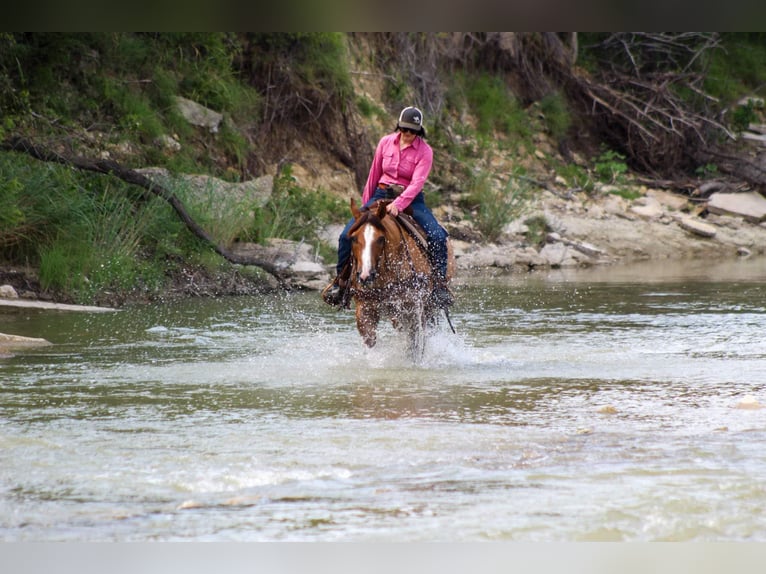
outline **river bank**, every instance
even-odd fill
[[[467,215],[453,207],[458,202],[452,201],[434,208],[434,213],[449,232],[455,253],[458,272],[455,281],[478,274],[487,275],[531,273],[553,269],[601,266],[611,267],[649,261],[671,263],[675,261],[737,259],[766,254],[766,224],[745,213],[710,212],[707,208],[710,199],[700,200],[658,189],[640,188],[637,199],[630,200],[613,193],[606,187],[595,194],[572,193],[563,188],[543,190],[527,208],[524,216],[508,224],[496,242],[485,242]],[[190,297],[211,297],[254,294],[281,288],[278,282],[266,273],[245,273],[241,266],[229,265],[212,273],[202,268],[183,267],[171,280],[163,293],[149,297],[144,293],[99,295],[96,307],[115,307],[157,299],[168,300]],[[335,261],[326,261],[307,245],[278,239],[268,247],[287,281],[282,287],[318,291],[330,280]],[[42,290],[34,269],[5,268],[0,271],[0,300],[31,306],[46,307],[76,303],[58,294]],[[547,229],[539,244],[530,244],[526,222],[531,219],[544,221]],[[342,226],[330,225],[319,236],[333,249]],[[251,249],[257,246],[246,244],[237,249]]]

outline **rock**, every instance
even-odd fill
[[[743,132],[741,135],[742,138],[751,141],[766,145],[766,134],[758,134],[747,132]]]
[[[157,146],[162,148],[167,151],[172,152],[176,152],[181,150],[181,144],[175,137],[164,134],[154,139],[154,144]]]
[[[735,407],[739,409],[754,410],[763,408],[756,398],[751,395],[746,395]]]
[[[563,238],[557,232],[552,232],[547,235],[547,241],[550,243],[560,242],[569,247],[570,247],[584,255],[588,258],[600,258],[608,256],[606,252],[591,244],[586,242],[579,242],[573,241]],[[576,259],[581,259],[575,254],[571,255]]]
[[[713,193],[710,197],[707,204],[707,208],[710,212],[718,214],[738,215],[743,217],[747,220],[756,223],[766,220],[766,199],[760,193],[754,192],[748,192],[746,193]]]
[[[683,229],[697,235],[708,238],[713,238],[716,234],[716,228],[706,223],[703,223],[691,217],[679,217],[677,221],[679,226]]]
[[[648,196],[636,201],[635,204],[630,207],[630,212],[633,213],[646,220],[655,220],[660,218],[664,211],[662,205],[655,199]]]
[[[16,299],[19,297],[17,291],[10,285],[2,285],[0,288],[0,298],[9,299]]]
[[[321,290],[329,283],[331,277],[320,257],[314,254],[312,246],[308,244],[285,239],[268,239],[268,245],[263,245],[252,243],[236,243],[231,246],[230,250],[237,255],[244,257],[250,257],[269,262],[279,269],[280,275],[289,287],[296,287],[314,290]]]
[[[764,108],[764,99],[758,96],[749,95],[740,99],[737,103],[738,106],[747,106],[749,105],[755,108]]]
[[[550,266],[555,268],[562,267],[574,267],[579,265],[578,258],[572,253],[572,249],[568,246],[562,243],[549,243],[542,248],[539,254],[543,259],[547,261]]]
[[[752,253],[748,248],[744,247],[739,247],[737,250],[737,255],[744,258],[750,257]]]
[[[624,214],[627,209],[628,205],[626,200],[620,196],[611,194],[604,198],[602,206],[604,212],[610,215],[615,215],[619,216]]]
[[[183,186],[189,198],[209,204],[210,195],[218,198],[213,204],[218,210],[223,210],[224,206],[237,202],[244,202],[261,207],[269,200],[273,189],[273,176],[266,175],[250,180],[239,182],[229,182],[209,175],[189,174],[171,175],[167,168],[149,167],[135,170],[158,184],[171,188]]]
[[[516,253],[516,265],[523,265],[529,268],[541,267],[545,267],[548,265],[548,261],[543,257],[532,247],[527,247]]]
[[[207,108],[191,100],[178,96],[175,99],[178,110],[187,121],[193,125],[205,128],[211,133],[217,133],[223,119],[223,115]]]
[[[485,245],[480,248],[473,246],[468,250],[464,251],[458,258],[456,251],[456,266],[461,269],[484,268],[492,267],[504,269],[511,269],[517,261],[513,250],[494,244],[489,245]],[[456,244],[463,248],[466,244],[461,245],[454,241],[453,250]]]
[[[340,235],[346,225],[338,224],[331,224],[319,230],[317,236],[319,240],[335,248],[337,248]]]
[[[649,189],[647,192],[647,197],[654,199],[667,210],[674,211],[681,211],[687,208],[689,203],[687,197],[661,190],[653,189]]]
[[[18,299],[0,299],[0,306],[23,308],[30,308],[68,311],[97,312],[114,312],[116,309],[109,307],[81,305],[58,303],[41,300],[29,300],[20,298]],[[39,299],[45,298],[47,294],[41,293]]]
[[[20,349],[47,346],[51,345],[53,343],[41,338],[34,338],[0,333],[0,352],[11,350],[16,350]]]

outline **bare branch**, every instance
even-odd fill
[[[169,204],[193,235],[210,245],[214,251],[231,263],[246,265],[254,265],[263,269],[272,275],[284,286],[285,282],[276,265],[269,261],[257,258],[238,255],[219,244],[191,217],[183,204],[174,193],[162,186],[152,181],[142,174],[134,170],[125,168],[113,160],[106,160],[81,157],[67,157],[20,137],[13,137],[0,144],[0,149],[8,150],[27,154],[38,160],[72,166],[78,169],[114,176],[128,183],[135,185],[164,200]]]

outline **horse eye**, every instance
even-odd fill
[[[380,237],[376,238],[376,242],[379,244],[381,244],[385,242],[385,237],[383,236],[378,236]]]
[[[358,240],[357,235],[356,237],[355,235],[350,237],[350,241],[353,243],[356,243]]]

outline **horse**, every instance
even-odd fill
[[[404,228],[399,216],[393,217],[385,211],[390,200],[378,200],[366,208],[359,209],[352,197],[350,203],[351,211],[355,220],[348,232],[352,247],[350,260],[351,274],[349,279],[350,295],[354,302],[357,329],[367,347],[374,347],[377,341],[377,328],[381,319],[388,318],[396,330],[407,333],[409,355],[417,361],[422,358],[428,329],[438,324],[438,308],[432,300],[433,280],[432,268],[426,251],[425,240],[421,240]],[[455,263],[452,247],[448,242],[447,282],[451,281],[454,275]]]

